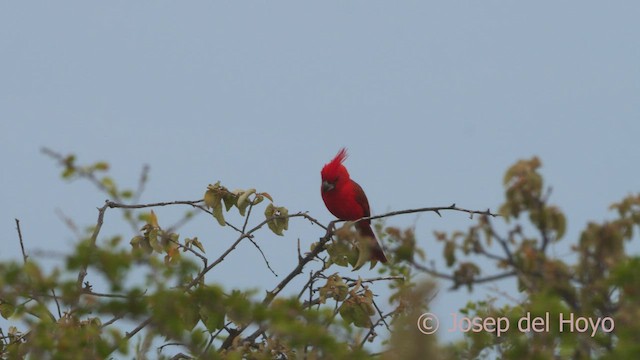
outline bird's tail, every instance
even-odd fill
[[[362,221],[355,224],[358,231],[360,235],[368,238],[370,243],[371,260],[379,261],[383,263],[387,263],[387,259],[382,248],[379,243],[369,223]]]

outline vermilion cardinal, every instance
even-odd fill
[[[321,186],[321,194],[324,202],[328,210],[340,220],[353,221],[370,216],[370,210],[368,200],[361,186],[351,179],[347,170],[342,164],[347,156],[346,148],[342,148],[332,160],[324,166],[321,172],[322,185]],[[370,259],[386,263],[387,259],[381,247],[378,242],[370,225],[370,220],[364,220],[355,224],[359,234],[366,239],[370,246]]]

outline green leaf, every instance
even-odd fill
[[[349,323],[353,323],[355,326],[363,328],[369,328],[373,325],[370,318],[375,312],[372,302],[372,294],[370,290],[366,290],[364,295],[360,295],[352,294],[347,300],[343,302],[339,309],[339,312],[343,319]]]
[[[566,229],[566,219],[564,215],[558,208],[554,207],[549,207],[549,219],[550,227],[556,231],[556,240],[560,240],[564,236]]]
[[[130,243],[133,248],[142,250],[143,252],[147,254],[151,254],[153,252],[153,248],[151,246],[149,242],[149,239],[144,237],[140,235],[133,237]]]
[[[237,195],[233,193],[227,191],[222,194],[222,199],[224,203],[226,211],[229,211],[236,203],[237,199]]]
[[[105,171],[109,169],[109,164],[105,162],[98,162],[93,165],[93,169],[101,171]]]
[[[369,242],[370,240],[365,237],[355,233],[356,246],[358,250],[358,258],[353,270],[357,270],[361,268],[364,264],[371,260],[371,249]],[[371,261],[371,268],[375,267],[375,262]]]
[[[288,229],[288,210],[284,207],[275,207],[273,204],[269,204],[265,210],[265,215],[266,219],[272,219],[268,222],[268,226],[276,235],[283,236],[283,231]]]
[[[347,267],[350,263],[353,267],[357,262],[358,255],[356,250],[351,243],[347,241],[342,239],[333,240],[326,245],[327,252],[329,256],[330,261],[327,263],[327,267],[333,264],[340,266]]]
[[[12,305],[6,302],[0,302],[0,316],[1,316],[5,319],[9,319],[15,312],[15,306]]]
[[[447,266],[450,267],[455,263],[456,259],[455,253],[456,247],[456,245],[454,241],[448,240],[450,241],[446,241],[444,249],[444,258],[445,256]]]
[[[64,169],[61,176],[65,179],[68,179],[75,175],[76,170],[72,167],[68,167]]]
[[[103,186],[109,190],[114,188],[115,187],[115,183],[112,178],[106,176],[102,178],[101,183]]]
[[[209,332],[214,332],[219,329],[223,328],[225,323],[225,318],[224,314],[217,312],[212,311],[206,308],[201,306],[199,312],[200,318],[202,322]]]

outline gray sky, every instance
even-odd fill
[[[500,2],[496,1],[390,2],[386,1],[250,2],[40,2],[13,1],[0,4],[0,156],[4,166],[0,196],[0,233],[4,241],[0,259],[20,258],[14,219],[21,219],[27,250],[70,250],[76,239],[54,212],[59,209],[83,227],[93,224],[104,196],[85,183],[67,184],[59,179],[59,169],[38,151],[43,145],[63,153],[78,153],[80,162],[110,161],[115,179],[124,187],[134,187],[142,164],[151,165],[150,182],[141,202],[199,199],[208,184],[219,180],[229,188],[258,188],[292,211],[306,211],[327,224],[332,218],[319,197],[319,171],[343,145],[349,148],[348,170],[366,191],[374,213],[454,203],[468,208],[495,209],[503,201],[502,174],[513,161],[537,155],[543,160],[545,180],[553,187],[552,201],[568,214],[569,226],[564,246],[553,250],[563,255],[587,221],[608,218],[607,205],[639,189],[640,129],[640,4],[636,1]],[[266,270],[259,253],[247,243],[219,269],[227,287],[274,286],[278,280]],[[322,233],[304,221],[295,221],[284,238],[264,233],[258,241],[281,277],[294,266],[296,238],[306,247]],[[447,214],[440,218],[428,214],[388,219],[387,225],[415,226],[421,243],[436,258],[442,250],[432,237],[432,230],[459,229],[472,224],[463,214]],[[183,237],[199,235],[211,257],[231,244],[231,234],[203,215],[182,230]],[[441,293],[435,309],[445,314],[466,303],[467,292]],[[104,233],[132,235],[113,212],[109,212]],[[158,209],[161,224],[171,225],[185,209]]]

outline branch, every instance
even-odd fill
[[[469,214],[472,219],[474,214],[483,215],[494,217],[500,216],[500,214],[493,213],[488,209],[483,211],[475,210],[471,210],[457,207],[454,202],[451,206],[429,207],[424,207],[422,208],[394,211],[379,215],[367,217],[364,217],[355,221],[356,222],[362,221],[379,219],[398,215],[415,213],[424,212],[435,212],[438,216],[442,217],[440,211],[453,211],[464,212]]]
[[[268,305],[291,280],[301,273],[305,265],[325,250],[325,245],[332,237],[335,224],[343,220],[335,220],[330,223],[328,227],[321,226],[326,229],[326,234],[321,239],[317,246],[303,258],[298,260],[298,264],[272,291],[268,292],[263,301],[263,305]],[[471,217],[475,214],[486,215],[494,217],[500,215],[492,213],[489,209],[485,211],[470,210],[457,207],[453,204],[445,207],[429,207],[389,212],[381,215],[361,218],[356,222],[418,212],[434,212],[440,216],[440,211],[457,211],[469,213]],[[230,347],[233,342],[250,324],[247,324],[232,332],[220,347],[220,352]],[[244,340],[250,343],[255,341],[265,331],[261,326]],[[491,281],[514,275],[514,273],[506,273],[495,276],[479,279],[479,282]],[[299,213],[288,216],[293,217],[302,216],[319,225],[317,221],[304,213]],[[267,219],[250,231],[253,232],[273,219]],[[424,268],[426,273],[430,271],[435,274],[436,272],[421,265],[415,264],[417,268]],[[452,275],[444,274],[439,274],[443,277],[451,280],[455,279]]]
[[[55,302],[59,318],[62,318],[62,315],[60,306],[57,295],[56,294],[54,289],[52,287],[51,290],[52,296]]]
[[[179,201],[161,202],[145,204],[124,204],[108,200],[107,199],[107,203],[110,208],[135,209],[154,207],[168,206],[173,205],[188,205],[198,209],[209,214],[213,216],[213,213],[201,205],[198,204],[204,202],[204,198],[199,200],[187,200]],[[236,232],[243,233],[240,229],[227,222],[224,223],[236,231]]]
[[[99,211],[97,222],[93,233],[90,239],[90,245],[92,249],[96,247],[97,238],[103,224],[104,216],[108,206],[108,201],[107,204],[98,209]],[[87,270],[89,263],[88,259],[83,263],[78,275],[77,282],[76,286],[80,294],[83,292],[83,284],[87,274]],[[78,298],[76,302],[80,299]]]
[[[182,201],[159,202],[155,203],[143,204],[124,204],[116,202],[109,200],[108,199],[106,203],[109,208],[138,209],[153,207],[167,206],[172,205],[189,205],[197,208],[199,207],[197,204],[201,203],[205,200],[201,199],[200,200]]]
[[[265,225],[274,220],[284,218],[283,216],[278,215],[266,219],[247,232],[241,234],[237,240],[221,255],[212,263],[201,271],[185,288],[189,289],[197,284],[204,276],[208,272],[225,259],[226,256],[237,247],[240,242],[245,238],[252,238],[254,233]],[[302,217],[306,218],[326,229],[326,227],[320,224],[314,219],[305,213],[297,213],[286,216],[287,218]],[[329,236],[326,241],[330,239],[332,233],[328,233],[325,237]],[[319,249],[317,253],[321,252]],[[291,279],[286,282],[288,283]]]
[[[546,217],[542,216],[540,219],[540,225],[538,228],[542,238],[542,242],[539,248],[540,251],[545,252],[547,247],[550,242],[547,226]],[[546,207],[547,199],[551,196],[552,190],[551,186],[547,190],[547,194],[544,198],[540,199],[536,202],[537,207],[540,212]]]
[[[75,165],[71,162],[69,162],[69,157],[66,157],[54,151],[47,148],[41,148],[41,152],[57,161],[60,165],[69,169],[73,169],[78,175],[78,177],[85,178],[101,191],[107,194],[111,198],[119,202],[122,202],[122,198],[118,193],[115,188],[111,189],[95,175],[95,169],[93,169]],[[146,182],[146,177],[148,170],[148,166],[144,166],[139,185],[139,191],[144,190],[144,182]],[[128,216],[124,216],[126,220],[132,228],[134,232],[137,231],[137,222]],[[136,200],[141,194],[137,194]],[[127,215],[128,211],[124,211]]]
[[[24,247],[23,239],[20,226],[20,222],[19,219],[16,218],[15,220],[20,244],[23,257],[23,260],[25,264],[27,263],[28,255],[27,256]]]
[[[436,270],[417,263],[413,260],[411,263],[415,268],[428,274],[435,277],[452,281],[456,282],[457,278],[453,275],[447,273],[443,273]],[[475,278],[469,283],[473,284],[477,284],[494,281],[517,275],[517,271],[509,271],[497,274],[479,278]],[[460,285],[464,285],[468,283],[457,284]]]
[[[136,334],[152,322],[152,318],[150,317],[149,317],[141,323],[135,328],[131,331],[126,333],[125,336],[124,340],[128,340],[132,338]]]
[[[331,240],[333,234],[334,222],[332,221],[329,226],[325,228],[326,232],[312,251],[307,253],[302,259],[299,259],[297,266],[272,290],[267,292],[267,294],[261,303],[264,305],[269,305],[277,295],[281,292],[284,287],[298,275],[302,273],[304,266],[313,260],[320,253],[325,250],[326,243]],[[250,326],[250,323],[242,326],[237,330],[230,333],[230,334],[220,347],[220,351],[223,351],[229,348],[240,334]],[[254,342],[257,337],[265,331],[261,326],[260,328],[250,335],[244,340],[250,343]],[[290,217],[300,216],[314,221],[316,220],[303,213],[297,213],[299,214],[290,215]]]
[[[150,169],[149,165],[145,164],[142,169],[139,180],[138,185],[137,191],[136,191],[133,199],[132,199],[134,203],[139,201],[140,198],[145,189],[146,184],[148,179],[148,174]]]
[[[126,342],[147,326],[152,322],[152,319],[153,318],[149,317],[146,319],[135,328],[129,332],[125,332],[125,336],[119,341]],[[109,354],[113,353],[114,351],[118,350],[119,346],[119,344],[115,344],[115,346],[112,346],[109,352]],[[112,323],[120,319],[117,317],[109,321],[109,323]]]
[[[373,304],[380,317],[369,329],[367,333],[363,338],[358,347],[362,348],[371,335],[375,334],[375,328],[382,324],[384,324],[389,331],[390,327],[386,320],[386,318],[390,317],[394,315],[398,312],[397,308],[383,315],[378,305],[377,305],[374,300]]]

